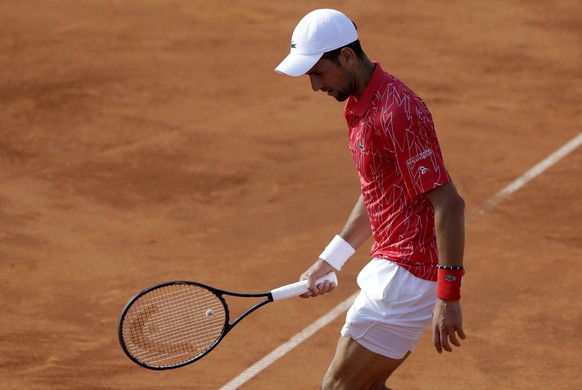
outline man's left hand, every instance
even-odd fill
[[[462,313],[460,301],[446,301],[438,298],[433,311],[433,342],[438,353],[442,353],[442,351],[452,352],[451,344],[460,348],[461,344],[457,336],[461,339],[465,339],[466,337],[462,327]]]

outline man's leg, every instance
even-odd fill
[[[385,390],[384,384],[387,379],[406,359],[410,355],[410,351],[401,359],[392,359],[375,353],[370,351],[359,344],[350,337],[340,337],[335,354],[322,383],[322,390]]]

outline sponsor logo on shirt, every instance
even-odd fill
[[[361,142],[363,141],[359,141],[358,144],[358,148],[362,151],[364,151],[365,148],[363,143]]]
[[[432,149],[428,149],[410,158],[406,161],[406,164],[410,167],[414,165],[420,161],[425,159],[433,155],[433,153]],[[426,172],[422,172],[420,173],[424,173]]]

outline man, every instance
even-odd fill
[[[381,69],[380,64],[370,61],[361,48],[355,24],[339,11],[323,9],[310,12],[299,22],[292,35],[290,54],[276,67],[276,72],[293,76],[309,75],[313,91],[322,91],[342,102],[347,100],[344,113],[348,125],[349,147],[361,182],[361,194],[342,231],[336,235],[317,260],[300,278],[308,280],[309,290],[303,297],[314,297],[331,291],[335,286],[329,283],[315,285],[314,280],[330,272],[339,271],[347,259],[373,234],[374,241],[371,252],[372,261],[357,275],[361,292],[348,312],[334,356],[322,383],[322,389],[384,389],[387,378],[413,351],[425,328],[432,323],[433,341],[437,352],[452,351],[451,345],[460,346],[459,338],[464,339],[460,301],[460,287],[463,274],[464,228],[464,203],[445,168],[430,112],[422,100],[401,82]]]

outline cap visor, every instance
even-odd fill
[[[290,76],[297,77],[303,75],[309,71],[317,62],[321,58],[323,54],[309,55],[303,55],[294,53],[290,53],[277,67],[274,71],[280,74],[285,74]]]

